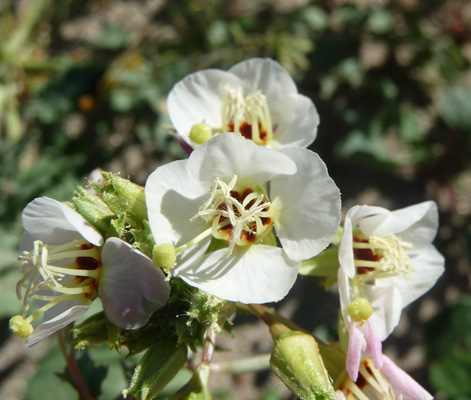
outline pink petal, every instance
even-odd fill
[[[358,377],[359,368],[362,356],[362,352],[366,347],[366,342],[363,334],[359,328],[359,323],[352,321],[349,327],[349,339],[346,362],[346,368],[349,376],[352,381],[356,381]]]
[[[381,369],[383,365],[382,344],[380,339],[377,333],[372,320],[368,319],[363,330],[363,332],[367,345],[372,357],[374,364],[376,368]]]
[[[387,356],[383,355],[383,365],[382,370],[390,383],[396,395],[402,394],[404,400],[426,400],[433,399],[433,396],[429,393],[411,377],[406,372],[401,369],[390,359]]]

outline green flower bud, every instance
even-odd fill
[[[210,371],[210,366],[205,363],[201,363],[197,368],[189,382],[185,385],[173,395],[170,398],[170,400],[211,400],[212,398],[208,387],[208,383]]]
[[[18,335],[20,337],[24,339],[28,338],[33,332],[33,326],[29,323],[20,315],[16,315],[10,319],[9,326],[11,331]]]
[[[98,191],[102,199],[111,210],[118,216],[126,215],[126,222],[135,228],[142,228],[143,223],[142,221],[147,219],[147,210],[145,200],[144,188],[128,180],[109,173],[103,173],[105,183],[101,186],[95,185],[94,189]]]
[[[101,199],[99,196],[90,193],[82,187],[79,187],[77,191],[75,192],[72,200],[76,211],[80,214],[90,223],[94,226],[104,235],[109,228],[111,220],[116,217],[115,215]]]
[[[359,297],[353,301],[349,304],[347,310],[348,314],[352,319],[354,321],[359,322],[363,322],[370,318],[373,313],[373,309],[369,301],[365,298]]]
[[[288,388],[300,398],[304,400],[337,400],[331,380],[327,372],[320,354],[317,343],[311,335],[298,331],[294,331],[279,322],[275,322],[270,327],[270,332],[274,341],[274,345],[270,360],[271,367],[274,372],[285,384]]]
[[[199,145],[204,143],[212,137],[212,129],[208,124],[204,123],[198,123],[193,125],[190,131],[189,136],[190,140]]]
[[[155,266],[162,268],[165,270],[169,270],[175,267],[176,261],[176,254],[175,249],[173,245],[169,243],[165,244],[157,244],[153,247],[152,256],[153,262]]]

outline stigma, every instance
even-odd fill
[[[388,278],[401,275],[408,278],[415,270],[411,264],[407,251],[413,248],[411,243],[403,241],[393,233],[382,237],[373,236],[369,237],[360,232],[356,232],[353,237],[353,248],[357,278],[360,282],[364,283],[373,281],[377,279]]]
[[[48,245],[39,240],[34,241],[32,251],[25,251],[17,258],[22,264],[23,277],[18,281],[16,289],[18,298],[23,298],[23,315],[12,318],[11,329],[24,338],[28,336],[33,332],[31,322],[62,301],[79,300],[94,300],[97,296],[98,281],[101,269],[101,257],[99,249],[82,238],[62,245]],[[27,317],[33,299],[47,303],[39,309]]]
[[[221,122],[222,120],[221,132],[234,132],[240,134],[244,137],[253,141],[259,145],[265,145],[273,139],[273,127],[267,102],[265,95],[259,90],[244,98],[241,87],[236,89],[227,84],[223,87],[225,94],[222,102],[221,113]]]
[[[237,177],[235,174],[228,184],[218,178],[215,181],[210,195],[206,202],[201,206],[198,212],[190,221],[193,221],[199,218],[211,223],[210,231],[214,238],[229,242],[228,256],[231,254],[235,246],[243,247],[252,244],[258,240],[271,228],[273,223],[271,205],[266,194],[260,193],[254,189],[240,186],[237,185]]]

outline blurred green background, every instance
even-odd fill
[[[13,289],[18,276],[17,248],[22,231],[20,214],[27,202],[42,194],[66,201],[96,168],[117,172],[142,185],[157,165],[186,156],[172,137],[165,101],[171,87],[188,73],[205,68],[227,69],[237,62],[254,56],[276,58],[296,80],[300,92],[312,98],[322,119],[317,139],[311,148],[322,156],[343,195],[344,210],[356,204],[378,205],[394,209],[429,199],[437,201],[442,216],[436,245],[446,258],[446,272],[431,292],[408,308],[398,329],[385,344],[385,353],[392,354],[401,365],[440,399],[471,400],[471,300],[470,291],[471,225],[471,3],[466,0],[351,0],[227,0],[0,0],[0,380],[0,398],[35,400],[77,398],[66,384],[52,395],[47,390],[61,382],[53,374],[64,369],[56,347],[38,346],[25,352],[20,339],[9,336],[8,318],[21,310]],[[308,297],[317,281],[302,277],[294,290],[296,309],[291,313],[295,321],[319,332],[328,331],[336,317],[336,309],[320,306],[324,293]],[[278,387],[263,386],[264,376],[251,381],[234,379],[232,385],[215,389],[215,399],[283,399],[289,396]],[[117,398],[121,385],[126,385],[119,361],[109,351],[96,349],[98,362],[112,365],[102,386],[105,398]],[[236,391],[239,385],[253,385],[253,391],[243,397]]]

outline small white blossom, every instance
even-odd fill
[[[149,176],[145,190],[150,227],[157,245],[171,243],[176,247],[177,261],[173,274],[180,277],[188,283],[223,299],[248,303],[260,303],[280,300],[284,297],[295,281],[301,261],[319,253],[331,242],[337,231],[340,215],[340,197],[338,189],[328,175],[324,164],[316,154],[308,150],[290,148],[279,152],[259,146],[235,133],[227,133],[213,138],[193,151],[188,160],[176,161],[160,167]],[[275,247],[276,243],[267,241],[274,230],[282,247]]]
[[[358,366],[361,359],[366,354],[371,354],[376,364],[379,357],[375,356],[381,348],[381,343],[397,325],[403,308],[429,290],[444,271],[444,259],[432,244],[438,228],[438,214],[436,204],[429,201],[391,212],[381,207],[358,206],[351,208],[347,214],[344,226],[344,233],[339,250],[339,258],[340,266],[338,278],[341,307],[344,322],[351,335],[347,357],[347,365],[350,377],[354,380],[358,372]],[[350,307],[361,298],[372,306],[372,314],[368,318],[356,320]],[[366,323],[369,327],[367,331],[363,329]]]
[[[108,318],[111,322],[125,329],[136,329],[146,324],[152,313],[166,304],[170,292],[170,288],[162,272],[153,266],[152,260],[125,242],[117,238],[109,238],[104,244],[100,233],[79,214],[58,201],[45,197],[41,197],[34,200],[26,206],[22,215],[23,225],[25,229],[20,248],[22,255],[18,258],[23,264],[23,276],[17,285],[17,293],[19,298],[23,297],[24,307],[23,315],[11,318],[11,328],[22,337],[28,338],[27,345],[33,345],[77,319],[86,312],[94,299],[99,295]],[[33,300],[41,307],[37,311],[29,313]],[[32,322],[42,317],[42,321],[37,327],[33,328]]]
[[[203,70],[189,75],[175,85],[168,97],[168,109],[170,118],[178,133],[186,143],[193,147],[202,144],[189,133],[195,124],[205,123],[211,128],[213,135],[226,132],[236,132],[258,144],[277,149],[289,147],[307,147],[316,139],[319,117],[314,105],[310,99],[298,93],[295,83],[287,72],[275,60],[254,58],[236,64],[228,71],[213,69]]]

